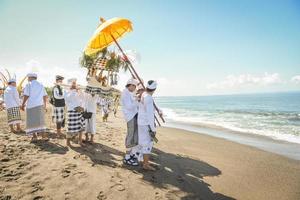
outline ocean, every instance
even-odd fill
[[[287,92],[283,93],[246,94],[238,95],[227,95],[205,96],[171,97],[156,97],[156,102],[163,111],[167,122],[165,125],[178,128],[182,128],[192,130],[197,130],[196,128],[209,132],[214,132],[220,136],[227,133],[237,133],[241,135],[259,135],[286,142],[300,144],[300,92]]]

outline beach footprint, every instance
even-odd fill
[[[31,186],[32,188],[32,189],[30,193],[34,193],[38,191],[41,191],[45,188],[41,186],[40,183],[41,182],[34,182],[34,184],[33,182]]]
[[[159,200],[163,198],[162,197],[161,194],[157,191],[155,193],[155,198],[154,196],[155,200]]]
[[[182,191],[178,190],[172,190],[168,191],[165,195],[165,198],[169,200],[181,199],[183,195],[182,196]]]
[[[106,200],[107,198],[107,197],[104,193],[103,191],[100,191],[97,197],[98,200]]]
[[[72,171],[76,169],[77,165],[75,164],[66,164],[68,165],[64,165],[66,166],[62,169],[61,174],[63,178],[66,178],[70,176]]]
[[[121,178],[121,174],[119,172],[115,172],[113,176],[112,174],[110,181],[113,184],[110,187],[110,191],[111,191],[118,192],[116,191],[122,192],[126,190],[126,188],[123,183],[124,182],[122,176]]]

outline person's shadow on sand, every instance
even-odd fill
[[[178,189],[168,192],[167,198],[171,199],[196,200],[194,199],[217,200],[233,200],[234,198],[229,197],[219,193],[214,193],[209,187],[210,185],[204,182],[203,179],[206,176],[216,176],[221,175],[221,171],[213,166],[203,161],[193,159],[187,156],[180,155],[176,155],[169,153],[164,152],[154,147],[152,156],[152,160],[157,166],[158,170],[154,172],[146,172],[143,170],[137,170],[143,174],[143,179],[149,182],[156,187],[163,188],[167,186],[167,185],[171,185]]]
[[[40,150],[47,151],[53,154],[66,154],[66,153],[68,150],[68,148],[57,143],[53,143],[49,141],[37,141],[34,143],[33,144],[37,146]]]
[[[172,199],[195,200],[199,199],[208,200],[231,200],[235,199],[219,193],[215,193],[208,187],[211,186],[203,181],[203,177],[208,176],[216,176],[221,175],[221,171],[205,162],[193,159],[186,156],[176,155],[164,152],[158,149],[154,148],[151,157],[152,162],[154,162],[158,169],[153,172],[145,171],[139,167],[125,167],[143,175],[143,179],[158,188],[166,188],[167,184],[179,189],[170,190],[166,195],[166,199]],[[73,150],[83,155],[88,156],[93,163],[93,165],[105,165],[114,168],[120,166],[120,162],[123,159],[124,153],[118,150],[99,143],[94,143],[93,145],[89,145],[84,148],[80,147],[72,147]]]
[[[124,153],[118,150],[99,143],[94,143],[91,145],[87,145],[84,147],[75,146],[69,147],[73,150],[81,154],[82,155],[88,156],[92,162],[93,165],[104,165],[115,168],[115,167],[119,166],[119,161],[121,161],[124,154]]]

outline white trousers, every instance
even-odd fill
[[[86,119],[85,124],[86,124],[85,129],[86,133],[96,134],[96,115],[97,114],[93,113],[91,118],[90,119]]]

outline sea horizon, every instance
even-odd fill
[[[266,93],[226,95],[175,97],[157,97],[156,101],[163,111],[167,122],[164,126],[178,128],[228,139],[233,141],[258,147],[262,147],[267,144],[261,142],[265,142],[275,144],[270,148],[273,149],[276,144],[276,152],[285,151],[284,147],[289,154],[289,147],[295,146],[299,147],[300,143],[300,92],[278,92],[274,93]],[[292,144],[289,146],[285,143]],[[271,141],[267,141],[268,137]]]
[[[191,95],[163,95],[155,96],[155,93],[154,96],[158,98],[163,97],[198,97],[215,96],[229,96],[242,95],[246,95],[263,94],[269,94],[286,93],[300,93],[300,88],[299,90],[295,90],[281,91],[273,91],[257,92],[241,93],[235,93],[221,94],[215,93],[217,94],[207,94]]]

